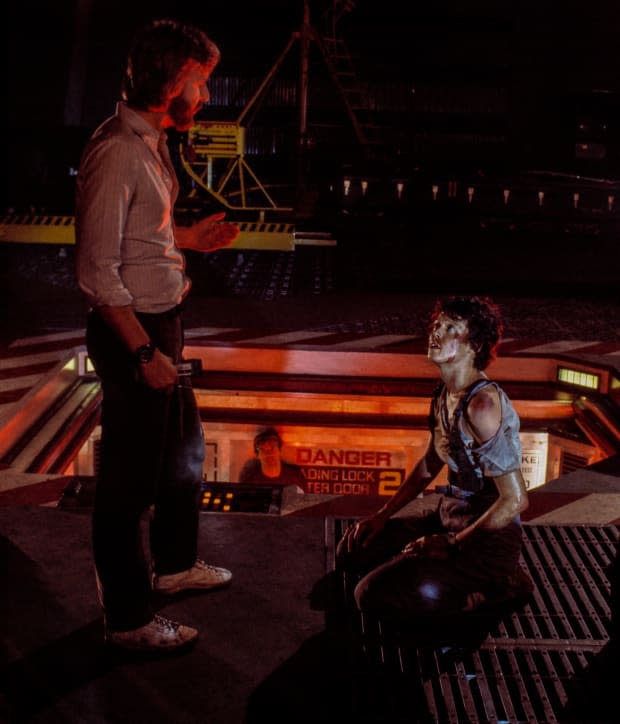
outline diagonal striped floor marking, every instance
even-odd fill
[[[331,334],[330,332],[320,332],[308,330],[300,330],[296,331],[286,332],[251,338],[244,341],[248,344],[281,344],[286,345],[311,340],[318,340]]]
[[[586,350],[599,344],[599,342],[571,340],[560,340],[558,341],[550,342],[527,348],[521,348],[520,351],[527,353],[547,354],[548,353],[561,353],[580,350]]]
[[[355,325],[336,331],[334,327],[322,329],[303,329],[261,334],[260,330],[237,327],[197,327],[186,330],[186,338],[191,345],[232,345],[277,346],[318,350],[358,351],[362,350],[394,352],[401,354],[426,354],[426,340],[424,336],[357,330]],[[0,348],[0,414],[4,415],[7,409],[25,395],[69,349],[85,345],[85,329],[75,330],[18,339],[5,348]],[[577,358],[581,354],[590,359],[597,357],[607,365],[620,359],[620,342],[616,343],[575,340],[559,340],[551,342],[542,342],[538,340],[509,339],[501,341],[499,355],[518,354],[573,354]]]
[[[21,356],[5,358],[0,358],[0,377],[9,375],[14,370],[20,368],[31,367],[34,365],[44,365],[49,363],[53,363],[60,359],[70,347],[64,348],[65,347],[47,352],[42,352]]]
[[[408,335],[385,334],[381,335],[367,336],[363,338],[346,341],[332,345],[340,350],[355,350],[381,348],[387,345],[402,342],[415,340],[415,337]]]
[[[77,339],[83,339],[85,334],[85,329],[80,330],[75,330],[45,335],[41,335],[33,337],[20,338],[12,342],[8,347],[12,348],[29,346],[34,344],[39,345],[51,342],[71,341]]]

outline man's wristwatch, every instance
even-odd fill
[[[140,346],[135,350],[134,354],[136,361],[140,364],[146,364],[151,361],[154,355],[156,350],[156,346],[151,342],[149,342]]]

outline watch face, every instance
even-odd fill
[[[137,348],[136,353],[136,357],[139,362],[143,364],[147,363],[151,361],[154,355],[155,349],[155,345],[151,343],[148,343]]]

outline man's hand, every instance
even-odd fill
[[[153,389],[165,390],[170,393],[178,382],[178,371],[171,358],[161,352],[157,349],[152,359],[147,363],[138,365],[140,377],[145,384]]]
[[[233,223],[221,223],[225,216],[225,212],[217,212],[206,217],[197,222],[190,227],[177,227],[176,232],[177,242],[180,247],[201,252],[212,252],[218,249],[229,247],[239,235],[239,227]]]

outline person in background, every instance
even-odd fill
[[[93,551],[100,597],[103,606],[106,643],[125,649],[166,652],[184,647],[197,639],[197,629],[153,613],[152,593],[171,594],[188,589],[209,590],[230,583],[231,571],[207,564],[197,557],[200,490],[204,452],[202,428],[189,376],[179,377],[177,366],[183,359],[183,306],[192,285],[185,272],[184,248],[207,253],[229,246],[239,233],[236,225],[223,222],[223,213],[209,215],[188,228],[175,225],[174,208],[179,186],[166,144],[166,129],[189,130],[198,111],[209,98],[207,83],[220,57],[219,49],[200,28],[169,19],[153,20],[136,34],[128,59],[121,98],[114,113],[94,133],[85,147],[78,172],[76,202],[77,280],[90,305],[87,322],[87,348],[102,386],[101,451],[92,522]],[[147,510],[151,515],[149,523],[150,562],[142,548],[141,521]]]
[[[305,487],[305,480],[299,467],[282,459],[281,452],[283,441],[275,428],[269,427],[257,434],[254,439],[254,448],[256,457],[249,460],[244,464],[239,476],[239,483],[283,484],[285,485],[292,484],[298,485],[303,491]]]
[[[337,566],[356,572],[353,596],[358,610],[386,620],[414,624],[421,614],[452,615],[530,593],[533,585],[519,565],[522,537],[520,515],[529,504],[522,472],[518,416],[505,392],[484,371],[492,360],[503,328],[499,308],[488,298],[452,297],[436,303],[428,336],[428,358],[437,366],[441,379],[430,411],[430,438],[427,450],[398,491],[376,513],[349,526],[337,548]],[[448,486],[434,488],[441,494],[437,510],[424,515],[394,518],[394,514],[424,491],[446,464],[448,468]]]

